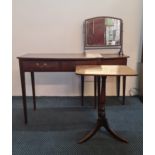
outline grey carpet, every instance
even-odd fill
[[[116,97],[107,97],[106,104],[106,111],[110,126],[118,133],[124,137],[128,138],[129,144],[122,143],[112,138],[103,128],[91,139],[87,142],[82,144],[77,144],[78,140],[88,131],[94,126],[97,118],[96,111],[93,107],[93,97],[85,97],[85,106],[83,107],[80,106],[80,97],[37,97],[37,110],[33,112],[32,105],[32,98],[29,97],[27,101],[28,103],[28,125],[24,125],[23,120],[23,115],[22,102],[21,97],[13,97],[13,118],[12,122],[13,138],[13,155],[143,155],[143,108],[142,104],[138,98],[134,97],[126,97],[126,105],[122,106],[120,103],[120,99]]]

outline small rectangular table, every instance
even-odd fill
[[[26,89],[25,84],[26,86],[25,77],[25,72],[30,72],[31,74],[32,89],[33,97],[34,111],[36,108],[35,89],[35,85],[34,72],[75,72],[75,69],[77,65],[127,65],[127,60],[128,56],[123,55],[113,54],[100,55],[100,57],[94,57],[90,56],[90,57],[84,53],[74,54],[47,54],[49,53],[43,54],[37,54],[30,53],[32,54],[26,54],[19,57],[18,56],[19,61],[20,73],[22,90],[23,106],[24,114],[24,118],[25,124],[28,122],[27,115],[26,92]],[[123,104],[125,101],[125,82],[127,77],[123,76]],[[118,76],[117,81],[117,94],[119,97],[120,87],[120,76]],[[82,102],[83,100],[83,88],[84,90],[83,83],[84,81],[82,77],[82,92],[81,90]]]
[[[127,66],[119,65],[88,65],[84,66],[77,66],[76,69],[76,74],[80,75],[84,75],[98,76],[102,78],[101,90],[100,93],[98,101],[98,117],[97,122],[95,128],[94,128],[79,141],[79,143],[82,143],[88,140],[103,126],[112,136],[118,140],[119,140],[126,143],[128,142],[127,140],[123,138],[118,135],[113,131],[112,130],[109,126],[108,121],[106,117],[105,108],[106,87],[106,77],[109,76],[136,76],[137,74],[135,71]]]

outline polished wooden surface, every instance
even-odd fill
[[[34,73],[37,72],[75,72],[75,69],[77,65],[127,65],[127,60],[128,56],[115,54],[105,54],[107,55],[100,54],[100,56],[96,56],[96,54],[94,54],[90,56],[85,53],[73,54],[67,53],[69,54],[64,54],[58,53],[60,54],[56,54],[44,53],[46,54],[38,53],[26,54],[18,57],[19,61],[20,72],[21,78],[22,93],[23,101],[24,119],[26,124],[28,122],[27,115],[27,110],[26,93],[26,89],[25,72],[30,72],[31,74],[32,88],[33,95],[34,111],[36,108],[35,89],[35,77]],[[84,86],[84,78],[81,79],[83,79],[81,84],[82,88],[81,89],[82,97],[81,101],[83,106]]]
[[[53,53],[54,54],[48,53],[29,53],[25,54],[17,58],[28,59],[32,59],[30,58],[35,59],[87,59],[86,55],[84,54],[86,53],[76,53],[78,54],[74,53],[76,54],[70,53],[65,53],[67,54],[61,53],[57,53],[59,54]]]
[[[97,56],[92,57],[92,56],[90,57],[83,53],[81,54],[26,54],[22,56],[18,57],[19,61],[20,61],[20,65],[22,65],[22,69],[26,72],[34,72],[32,71],[41,72],[52,72],[50,71],[57,72],[74,72],[77,65],[119,65],[126,65],[128,56],[121,56],[117,54],[113,55],[101,55],[101,57],[95,57]]]
[[[65,59],[86,59],[101,58],[107,59],[110,58],[116,58],[114,59],[121,58],[126,58],[130,57],[125,55],[111,54],[96,53],[90,52],[92,53],[74,53],[76,54],[70,53],[60,53],[56,54],[46,53],[42,54],[44,53],[29,53],[22,55],[17,58],[22,59],[54,59],[58,60],[56,59],[62,59],[60,60]]]
[[[84,76],[91,75],[96,77],[96,75],[99,79],[102,78],[101,83],[101,91],[99,87],[99,89],[98,94],[99,92],[98,99],[98,116],[95,127],[86,134],[85,135],[79,142],[80,144],[85,142],[95,135],[98,130],[102,127],[103,127],[116,139],[122,142],[127,143],[128,143],[128,141],[117,134],[110,128],[107,117],[106,116],[105,103],[106,105],[106,80],[107,76],[123,76],[123,80],[125,78],[126,80],[126,76],[136,76],[137,74],[138,73],[131,68],[127,66],[121,65],[86,65],[82,66],[82,65],[76,67],[76,74]],[[98,84],[100,87],[100,82],[98,79]]]
[[[98,75],[113,76],[133,76],[137,75],[137,72],[130,68],[130,67],[122,65],[80,65],[82,66],[77,66],[76,69],[76,73],[82,75]]]

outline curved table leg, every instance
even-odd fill
[[[124,138],[121,137],[112,130],[109,126],[108,122],[106,118],[102,118],[97,120],[97,124],[96,124],[95,128],[94,128],[83,137],[78,143],[81,144],[85,142],[95,135],[98,130],[103,126],[110,134],[111,135],[116,139],[122,142],[127,143],[129,142]]]
[[[101,125],[100,121],[97,121],[97,123],[95,127],[96,128],[94,128],[81,139],[78,143],[80,144],[88,140],[94,135],[95,135],[96,132],[100,129]]]
[[[103,125],[108,132],[116,139],[123,142],[128,143],[128,142],[125,138],[121,137],[110,128],[108,122],[106,118],[104,118],[104,120]]]

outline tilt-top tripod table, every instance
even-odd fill
[[[112,130],[109,125],[106,117],[105,106],[106,88],[106,77],[109,76],[136,76],[137,74],[134,70],[127,66],[121,65],[82,65],[76,67],[76,74],[81,75],[88,75],[101,77],[102,81],[101,86],[101,90],[99,95],[98,106],[98,117],[95,128],[94,128],[79,141],[80,144],[88,140],[102,127],[104,127],[112,136],[118,140],[123,142],[128,143],[128,142],[126,139],[122,138],[113,131]]]

